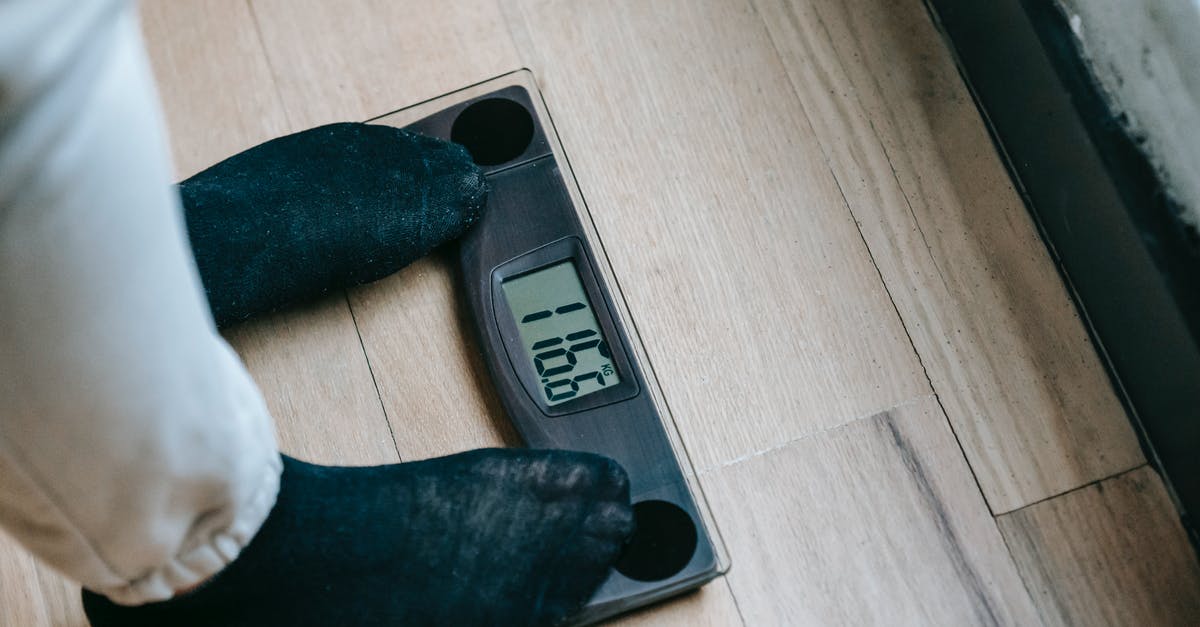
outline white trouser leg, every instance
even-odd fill
[[[237,555],[261,525],[276,499],[281,465],[269,416],[255,384],[214,328],[187,242],[177,195],[170,186],[171,173],[162,122],[131,3],[68,0],[8,0],[0,3],[0,526],[41,559],[88,588],[127,605],[163,599],[217,572]]]

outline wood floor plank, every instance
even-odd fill
[[[933,396],[821,433],[706,474],[704,479],[734,564],[728,577],[747,625],[1034,625],[1037,615],[998,530],[974,482],[946,420]]]
[[[86,627],[88,623],[83,613],[79,586],[35,559],[11,538],[0,531],[0,627]]]
[[[244,0],[185,0],[180,2],[146,2],[139,5],[147,47],[168,124],[177,174],[185,178],[239,151],[292,130],[281,108],[270,70],[249,9]]]
[[[943,403],[993,510],[1002,513],[1139,465],[1144,461],[1129,423],[1050,258],[994,147],[949,52],[919,0],[754,0],[787,67],[795,92],[802,102],[935,388]]]
[[[78,587],[37,561],[11,538],[0,531],[0,627],[86,627],[87,623],[82,611]]]
[[[513,0],[503,5],[523,60],[537,75],[572,165],[683,436],[700,468],[711,467],[928,393],[929,387],[759,18],[744,1],[552,2]]]
[[[263,393],[275,422],[281,451],[315,463],[349,465],[370,465],[396,462],[400,460],[344,295],[340,294],[319,302],[241,324],[225,332],[225,336],[238,351]]]
[[[999,517],[998,521],[1046,625],[1125,625],[1192,626],[1200,624],[1200,566],[1160,477],[1147,465],[1115,477]]]
[[[237,326],[224,333],[262,389],[274,417],[282,450],[309,460],[324,463],[366,464],[396,461],[398,457],[346,299],[341,294],[316,304]],[[189,0],[181,2],[143,4],[143,28],[162,98],[179,169],[185,176],[229,155],[293,129],[288,123],[249,7],[239,0]]]
[[[303,128],[331,122],[364,120],[518,68],[514,50],[494,0],[462,0],[454,2],[384,2],[368,0],[349,0],[333,3],[316,0],[253,0],[253,6],[284,105],[292,122]]]
[[[444,254],[417,262],[392,277],[351,291],[351,300],[368,355],[396,437],[396,444],[404,460],[422,459],[480,447],[520,445],[519,437],[502,409],[459,300],[451,264]]]

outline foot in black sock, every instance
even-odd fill
[[[323,467],[285,458],[280,496],[265,524],[236,560],[199,588],[169,601],[134,607],[119,606],[85,591],[84,608],[94,627],[136,626],[272,626],[555,625],[578,610],[604,578],[633,526],[627,478],[617,463],[595,455],[562,451],[488,449],[414,463],[365,468]]]
[[[266,142],[227,159],[179,184],[190,240],[216,323],[222,326],[335,290],[383,278],[460,234],[478,219],[486,198],[486,181],[466,150],[460,146],[386,126],[346,123],[319,127]]]

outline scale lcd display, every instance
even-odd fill
[[[549,407],[616,385],[620,380],[612,362],[611,354],[573,261],[568,260],[504,282],[501,287],[518,328],[525,354],[538,376],[543,398]]]

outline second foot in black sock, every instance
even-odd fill
[[[617,463],[599,456],[561,451],[489,449],[407,464],[362,468],[324,467],[285,458],[279,499],[263,527],[235,561],[199,588],[169,601],[134,607],[119,606],[85,591],[83,605],[94,627],[137,626],[272,626],[555,625],[572,616],[604,579],[633,527],[627,476]]]
[[[478,219],[486,199],[486,181],[464,147],[387,126],[340,122],[275,139],[235,155],[182,182],[179,186],[192,248],[216,323],[223,327],[255,315],[389,275],[461,234]]]

